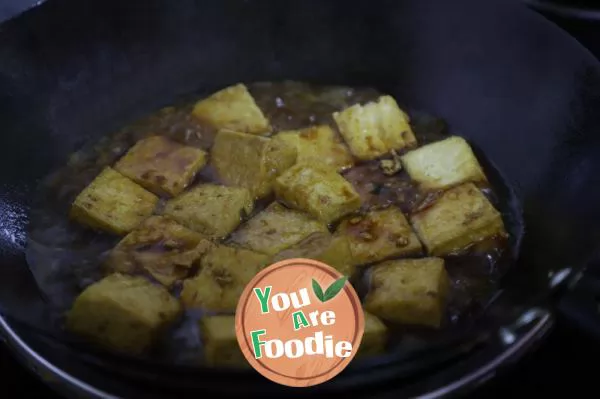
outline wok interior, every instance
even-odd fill
[[[78,146],[200,87],[210,91],[232,82],[288,79],[355,85],[372,85],[407,104],[445,118],[454,129],[472,141],[493,162],[521,202],[527,228],[519,260],[505,284],[506,302],[500,301],[491,314],[509,319],[523,303],[546,290],[549,271],[581,265],[594,251],[600,230],[593,222],[598,212],[596,205],[600,193],[594,184],[600,165],[593,155],[598,146],[597,132],[600,122],[593,109],[598,106],[599,78],[595,62],[568,38],[546,29],[546,23],[508,6],[497,7],[465,1],[472,11],[463,14],[444,2],[369,2],[340,12],[339,5],[308,1],[296,4],[223,2],[206,6],[183,0],[177,6],[157,1],[148,3],[143,12],[134,3],[98,2],[83,7],[75,2],[51,2],[6,25],[0,40],[0,93],[0,114],[5,124],[0,148],[8,149],[0,161],[3,183],[2,204],[6,230],[2,237],[6,276],[13,278],[25,265],[22,253],[26,212],[35,181],[62,163]],[[9,286],[2,295],[10,299],[22,297]]]
[[[262,83],[231,86],[208,98],[228,94],[225,106],[201,98],[164,108],[71,155],[68,164],[44,180],[31,210],[26,260],[50,305],[56,307],[55,321],[60,330],[65,314],[70,331],[129,354],[144,354],[177,364],[243,367],[247,361],[238,358],[237,343],[228,331],[241,290],[260,269],[282,259],[307,257],[323,261],[349,277],[364,302],[367,321],[359,358],[394,351],[406,354],[436,344],[451,332],[468,329],[497,289],[498,280],[513,263],[523,227],[515,197],[489,163],[483,171],[484,153],[475,158],[466,140],[450,134],[442,120],[414,111],[410,123],[384,124],[384,118],[401,113],[391,98],[373,89],[319,86],[296,82]],[[380,122],[380,129],[404,129],[415,137],[408,147],[395,140],[395,149],[370,149],[369,159],[356,158],[356,140],[351,151],[346,143],[358,130],[347,124],[344,143],[335,122],[352,111],[368,112]],[[252,199],[249,188],[263,188],[268,179],[257,171],[240,179],[240,175],[266,159],[247,150],[259,147],[271,148],[273,158],[281,156],[283,168],[273,187]],[[198,111],[222,117],[212,124],[237,124],[239,130],[256,127],[241,109],[230,104],[243,104],[270,123],[270,130],[252,134],[215,129],[197,116]],[[300,191],[289,191],[279,180],[297,176],[297,171],[322,174],[319,192],[313,183],[303,184]],[[142,308],[149,316],[156,312],[166,314],[162,327],[145,319],[134,331],[118,325],[133,323]],[[397,269],[406,276],[399,279],[390,274],[390,287],[379,290],[371,275]],[[335,191],[340,186],[352,193],[350,210],[326,205],[340,200]],[[449,163],[441,178],[417,173],[441,162]],[[316,190],[321,198],[314,208],[298,201]],[[433,216],[427,209],[445,209],[451,216]],[[168,304],[182,305],[186,313],[177,315]],[[114,272],[125,274],[117,280],[106,276]],[[422,151],[434,151],[423,164]],[[106,175],[121,183],[115,188]],[[140,303],[130,300],[134,289]],[[328,223],[318,217],[328,211]],[[331,218],[331,209],[344,212]],[[160,329],[157,339],[146,339]],[[208,327],[219,324],[218,334]],[[135,204],[128,201],[141,195]],[[162,288],[153,288],[146,279]]]

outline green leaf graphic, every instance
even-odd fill
[[[325,302],[330,300],[334,298],[343,288],[348,278],[345,276],[337,280],[328,287],[324,294],[322,302]]]
[[[318,282],[314,279],[312,279],[312,287],[314,292],[317,297],[321,302],[325,302],[324,297],[323,291]]]

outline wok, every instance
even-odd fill
[[[0,271],[0,307],[6,315],[0,322],[6,340],[28,362],[65,391],[96,397],[111,395],[146,398],[193,394],[249,395],[264,394],[294,396],[343,393],[439,397],[473,388],[533,348],[552,326],[557,315],[556,295],[583,285],[593,286],[592,277],[580,275],[594,259],[600,242],[600,186],[597,181],[600,174],[600,64],[573,39],[519,3],[508,1],[373,1],[356,3],[315,1],[287,2],[264,0],[204,2],[189,0],[97,1],[51,0],[0,26],[0,184]],[[502,280],[502,287],[484,313],[468,330],[418,354],[395,353],[353,365],[334,380],[317,387],[296,391],[276,386],[255,373],[176,367],[102,353],[68,342],[60,343],[53,334],[30,328],[41,325],[47,310],[25,262],[28,210],[38,182],[80,146],[190,92],[210,91],[232,83],[286,79],[328,84],[369,85],[391,94],[400,102],[445,118],[453,131],[465,136],[488,160],[493,179],[503,183],[498,189],[517,216],[512,226],[517,262]],[[596,309],[595,301],[583,295],[562,304],[562,311],[593,328],[594,317],[586,313],[586,305]]]

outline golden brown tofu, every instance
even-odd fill
[[[273,139],[282,141],[296,148],[298,153],[298,163],[322,163],[339,171],[346,169],[354,164],[354,160],[347,147],[329,125],[319,125],[300,130],[290,131],[284,131],[277,134]]]
[[[243,217],[251,213],[254,205],[249,191],[244,188],[223,186],[211,184],[204,184],[195,187],[170,201],[166,204],[164,213],[185,226],[210,238],[221,238],[226,236],[236,228],[241,222]]]
[[[333,235],[328,245],[325,246],[322,251],[315,254],[313,259],[320,261],[334,268],[344,275],[349,277],[353,276],[356,270],[356,261],[352,256],[348,238],[343,236]]]
[[[204,347],[204,354],[206,363],[211,366],[224,367],[231,368],[248,367],[249,365],[241,350],[237,340],[235,326],[235,316],[223,315],[203,317],[200,321],[200,330]]]
[[[211,163],[221,181],[226,185],[246,188],[250,190],[254,198],[261,198],[271,193],[274,179],[290,167],[295,164],[297,156],[297,150],[293,147],[279,141],[247,134],[223,130],[217,134],[211,154]]]
[[[439,256],[461,251],[474,243],[496,236],[502,236],[506,234],[501,215],[493,206],[481,191],[472,183],[467,183],[446,191],[433,205],[411,216],[411,223],[430,254]]]
[[[233,241],[243,247],[262,253],[269,255],[274,255],[291,246],[298,243],[313,233],[328,231],[326,225],[318,221],[303,213],[289,209],[277,203],[272,203],[264,210],[252,218],[239,228],[232,236]]]
[[[356,263],[351,254],[348,238],[344,236],[331,235],[329,232],[313,233],[301,242],[277,254],[273,260],[273,262],[279,261],[287,259],[300,258],[313,259],[324,263],[334,268],[343,274],[349,277],[353,275],[356,269]]]
[[[202,121],[218,129],[226,128],[251,134],[264,134],[270,132],[271,128],[269,122],[257,105],[244,84],[237,84],[221,90],[213,94],[209,97],[200,101],[194,106],[193,115]]]
[[[67,316],[67,327],[69,331],[80,335],[100,345],[131,354],[139,354],[150,348],[164,330],[179,317],[181,310],[180,303],[161,286],[154,285],[144,278],[124,275],[115,273],[89,286],[79,295]]]
[[[274,187],[276,196],[292,208],[307,212],[319,220],[327,224],[331,223],[346,215],[359,209],[361,205],[360,195],[354,190],[353,186],[331,167],[322,165],[298,164],[289,169],[276,179]]]
[[[171,287],[174,283],[183,279],[188,275],[189,270],[196,261],[214,245],[200,234],[186,228],[167,217],[161,216],[152,216],[146,220],[136,229],[123,238],[109,254],[104,266],[108,272],[134,273],[143,272],[150,274],[156,280],[167,287]]]
[[[361,160],[371,160],[379,157],[394,150],[398,150],[416,145],[416,139],[409,123],[409,117],[398,106],[395,100],[390,96],[382,96],[375,102],[371,102],[364,105],[356,104],[340,112],[333,113],[333,117],[341,134],[348,145],[353,155]]]
[[[370,313],[365,311],[364,316],[365,325],[364,326],[364,332],[357,356],[370,356],[383,353],[386,345],[388,330],[384,323],[376,316]]]
[[[374,266],[370,271],[370,287],[364,303],[365,310],[385,320],[404,324],[428,326],[436,328],[440,326],[444,314],[447,294],[449,287],[449,280],[444,265],[444,260],[440,258],[424,258],[420,259],[408,259],[388,261]]]
[[[197,173],[206,163],[206,151],[192,147],[185,146],[161,136],[151,136],[137,142],[114,166],[117,171],[139,184],[148,190],[158,195],[172,197],[180,194],[189,184]]]
[[[357,264],[366,264],[380,261],[390,258],[418,254],[423,250],[420,242],[403,213],[396,206],[385,209],[372,211],[360,216],[351,216],[340,223],[337,233],[348,237],[353,258]]]
[[[405,169],[412,179],[418,182],[423,189],[443,189],[467,182],[483,182],[487,180],[482,169],[469,144],[461,137],[454,136],[440,141],[425,145],[402,156],[401,160]]]
[[[186,308],[200,308],[211,311],[220,312],[235,312],[238,301],[245,287],[260,270],[269,264],[269,256],[245,249],[221,245],[210,250],[200,261],[200,272],[196,277],[189,279],[184,282],[181,299]]]
[[[144,220],[152,214],[159,200],[156,196],[108,166],[75,198],[70,211],[70,217],[74,220],[92,228],[120,235],[128,233],[136,227]]]

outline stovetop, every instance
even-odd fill
[[[600,356],[600,343],[578,332],[559,320],[558,325],[538,350],[521,359],[518,364],[504,371],[500,371],[498,376],[480,387],[470,396],[474,398],[502,398],[520,395],[533,394],[538,397],[566,391],[575,396],[587,390],[596,388],[597,370],[586,365],[595,363]],[[60,398],[27,370],[17,363],[5,347],[0,344],[0,374],[1,388],[3,392],[12,392],[10,398],[21,398],[42,397],[48,399]],[[584,20],[567,17],[568,13],[561,16],[547,13],[547,17],[572,35],[597,56],[600,57],[600,20],[588,19]],[[0,0],[0,22],[34,5],[37,0]],[[600,16],[600,6],[596,15]]]

